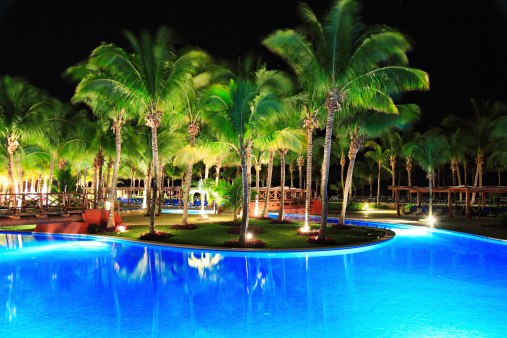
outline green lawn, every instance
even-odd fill
[[[230,227],[225,225],[219,224],[220,221],[230,221],[232,217],[211,215],[210,222],[195,221],[200,216],[192,215],[188,223],[194,223],[198,224],[199,228],[194,230],[175,230],[171,229],[171,224],[178,224],[181,219],[181,215],[170,215],[163,225],[158,218],[157,221],[156,230],[168,232],[174,236],[159,242],[190,245],[220,247],[224,247],[223,242],[238,239],[238,235],[229,234],[227,231]],[[297,235],[297,230],[302,227],[303,222],[295,222],[291,225],[270,224],[267,220],[250,219],[250,226],[258,227],[262,229],[262,234],[256,235],[253,238],[263,240],[266,244],[265,249],[288,249],[315,248],[315,245],[308,243],[308,236],[301,236]],[[377,236],[382,236],[383,232],[370,229],[355,228],[350,230],[335,230],[328,227],[327,236],[337,240],[337,245],[352,245],[377,239]],[[139,239],[140,235],[148,231],[148,218],[141,218],[144,216],[131,216],[123,218],[123,223],[129,224],[129,230],[123,233],[106,234],[106,235],[134,239]],[[313,229],[318,229],[319,225],[314,223]]]
[[[164,214],[156,218],[156,230],[172,233],[172,237],[159,242],[178,244],[217,247],[225,247],[223,242],[238,239],[238,235],[230,234],[226,231],[231,227],[218,223],[232,221],[232,215],[209,215],[210,221],[199,221],[200,215],[189,215],[189,223],[198,224],[199,229],[191,230],[172,230],[170,226],[181,222],[181,214]],[[297,236],[297,230],[302,227],[303,222],[295,222],[291,225],[279,224],[270,224],[268,220],[250,219],[250,226],[262,228],[262,233],[253,237],[266,243],[265,249],[292,249],[315,248],[320,246],[308,243],[308,236]],[[348,230],[335,230],[328,227],[327,236],[336,239],[337,246],[358,244],[374,240],[383,235],[383,232],[371,229],[355,228]],[[123,233],[107,233],[106,236],[133,239],[139,239],[140,235],[148,232],[149,217],[143,216],[122,216],[123,223],[127,225],[129,230]],[[0,229],[16,231],[31,231],[35,225],[19,226],[0,227]],[[313,229],[319,229],[320,224],[313,224]]]

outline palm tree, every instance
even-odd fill
[[[229,148],[233,148],[240,159],[243,179],[243,216],[240,234],[238,242],[242,245],[245,241],[248,224],[249,206],[249,184],[247,172],[247,150],[251,148],[254,142],[267,144],[273,139],[274,135],[260,135],[255,133],[260,131],[277,117],[275,113],[281,110],[281,106],[276,94],[287,91],[288,81],[277,72],[260,69],[256,74],[255,82],[246,76],[241,76],[236,80],[231,80],[230,86],[214,85],[208,91],[207,110],[203,116],[213,130],[220,134],[221,139],[216,142],[210,142],[205,146],[217,154],[227,152]]]
[[[14,193],[15,170],[14,163],[14,153],[20,144],[19,142],[28,135],[39,134],[43,133],[45,113],[50,107],[44,93],[21,79],[5,76],[0,79],[0,136],[3,142],[6,146],[8,158],[8,192]]]
[[[193,77],[197,69],[207,62],[209,58],[206,54],[200,51],[188,49],[180,53],[176,53],[171,43],[171,35],[167,27],[161,27],[154,37],[145,31],[138,37],[129,32],[125,33],[134,53],[129,55],[122,49],[112,45],[103,44],[93,52],[97,65],[107,70],[108,74],[114,74],[110,77],[118,81],[105,80],[97,83],[103,92],[128,101],[147,123],[145,123],[151,130],[151,134],[154,172],[153,196],[151,200],[149,233],[155,233],[155,205],[158,197],[159,161],[157,132],[168,112],[176,110],[185,102],[185,93],[191,88]]]
[[[350,146],[350,139],[345,135],[338,135],[332,143],[332,150],[334,154],[340,158],[340,162],[339,162],[341,170],[341,183],[342,195],[345,189],[344,178],[344,171],[346,163],[346,154]]]
[[[504,138],[497,143],[498,148],[493,151],[487,160],[487,167],[492,170],[496,171],[498,176],[498,186],[501,186],[501,173],[507,169],[507,139]]]
[[[383,166],[386,170],[390,170],[384,166],[385,161],[390,158],[391,153],[390,149],[383,150],[381,146],[377,143],[373,141],[366,142],[366,146],[372,147],[375,150],[369,151],[364,155],[373,159],[378,165],[378,175],[377,184],[378,182],[377,191],[377,197],[376,204],[379,205],[380,201],[380,185],[381,173]]]
[[[352,181],[352,175],[357,153],[361,147],[365,139],[379,137],[391,129],[406,129],[410,123],[415,121],[419,115],[419,109],[416,105],[410,104],[404,105],[397,105],[398,114],[385,114],[372,111],[367,111],[353,115],[341,116],[336,120],[336,127],[342,135],[350,135],[351,143],[348,155],[349,159],[349,164],[345,184],[346,185],[339,224],[343,226],[345,218],[348,195],[350,189],[350,185]]]
[[[375,172],[377,165],[377,164],[372,158],[368,158],[364,161],[355,163],[354,170],[355,176],[367,181],[369,185],[369,190],[370,194],[369,197],[369,201],[373,200],[372,199],[373,183]]]
[[[389,161],[391,169],[392,181],[392,186],[396,185],[395,179],[396,177],[396,157],[401,155],[401,152],[403,144],[402,136],[398,132],[393,130],[394,131],[389,131],[383,135],[382,139],[382,143],[385,148],[389,149],[390,153],[389,154]],[[392,196],[394,199],[394,189],[392,192]]]
[[[356,0],[337,0],[322,23],[305,3],[300,6],[302,16],[308,28],[305,33],[293,30],[277,31],[262,42],[273,52],[285,59],[293,69],[306,92],[315,93],[316,97],[324,99],[327,111],[326,128],[321,194],[323,205],[319,238],[325,240],[327,217],[327,191],[331,142],[334,113],[353,114],[358,111],[373,109],[388,113],[397,113],[397,108],[388,94],[407,90],[428,89],[428,75],[422,71],[406,67],[407,61],[405,52],[411,47],[403,35],[386,27],[365,28],[358,18],[360,6]]]
[[[435,169],[446,161],[448,154],[448,145],[445,139],[442,135],[439,135],[433,131],[427,131],[425,134],[418,136],[410,147],[414,158],[427,173],[427,177],[429,182],[429,219],[431,220],[432,216],[433,198],[433,189],[435,174]]]

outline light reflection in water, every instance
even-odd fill
[[[416,236],[407,231],[387,245],[364,251],[342,251],[337,254],[234,254],[173,249],[121,242],[89,241],[70,237],[22,236],[8,234],[0,235],[0,294],[6,307],[0,330],[12,336],[26,336],[36,320],[41,336],[57,333],[63,336],[79,335],[138,336],[154,335],[223,337],[240,335],[249,336],[334,336],[339,331],[341,336],[460,335],[497,335],[507,329],[504,319],[507,307],[501,299],[507,292],[507,245],[438,232]],[[19,252],[24,259],[13,259],[12,252]]]

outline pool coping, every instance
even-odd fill
[[[381,231],[386,234],[382,237],[371,241],[363,242],[359,244],[354,244],[331,246],[323,246],[315,247],[286,249],[284,248],[233,248],[208,246],[192,245],[151,241],[113,236],[96,234],[68,234],[44,232],[36,232],[10,231],[6,229],[0,229],[0,233],[3,232],[17,233],[37,235],[54,235],[76,237],[94,237],[102,239],[107,239],[125,241],[134,243],[155,245],[160,246],[174,248],[216,251],[237,252],[248,252],[252,253],[259,252],[265,253],[274,252],[278,252],[282,253],[287,252],[308,252],[331,251],[336,251],[356,248],[373,247],[388,241],[394,239],[396,235],[395,232],[389,229],[371,227],[358,225],[353,227],[357,228],[372,229]]]

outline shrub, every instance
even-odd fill
[[[287,219],[282,219],[284,220],[280,221],[277,219],[272,219],[270,222],[270,224],[293,224],[293,222],[292,221]]]
[[[250,226],[252,227],[248,227],[247,232],[249,232],[256,235],[261,234],[262,234],[262,229],[261,229],[258,227]],[[239,226],[234,226],[236,227],[232,227],[227,230],[228,233],[238,235],[240,234],[241,227]]]
[[[193,224],[181,225],[177,224],[179,225],[175,225],[171,226],[171,229],[176,230],[193,230],[198,228],[197,224]]]
[[[334,224],[330,227],[333,229],[338,230],[349,230],[353,228],[354,227],[350,225]]]
[[[225,241],[223,245],[227,247],[240,248],[261,248],[265,247],[265,243],[262,240],[258,239],[253,239],[255,240],[244,241],[246,242],[242,245],[239,244],[238,240]]]
[[[309,243],[319,245],[334,245],[337,243],[335,239],[334,238],[326,237],[325,240],[318,238],[318,236],[311,236],[308,240]]]
[[[157,240],[169,238],[172,236],[170,233],[168,233],[160,231],[156,231],[156,233],[154,234],[148,233],[150,232],[145,233],[140,236],[140,239],[145,240]]]
[[[306,236],[317,236],[319,234],[319,230],[317,229],[307,231],[303,231],[300,229],[297,230],[297,235]]]
[[[502,226],[507,227],[507,213],[501,213],[503,214],[499,214],[497,217],[498,224]]]
[[[87,231],[89,234],[96,234],[100,233],[105,232],[106,228],[106,225],[103,225],[92,223],[91,222],[88,226]]]

